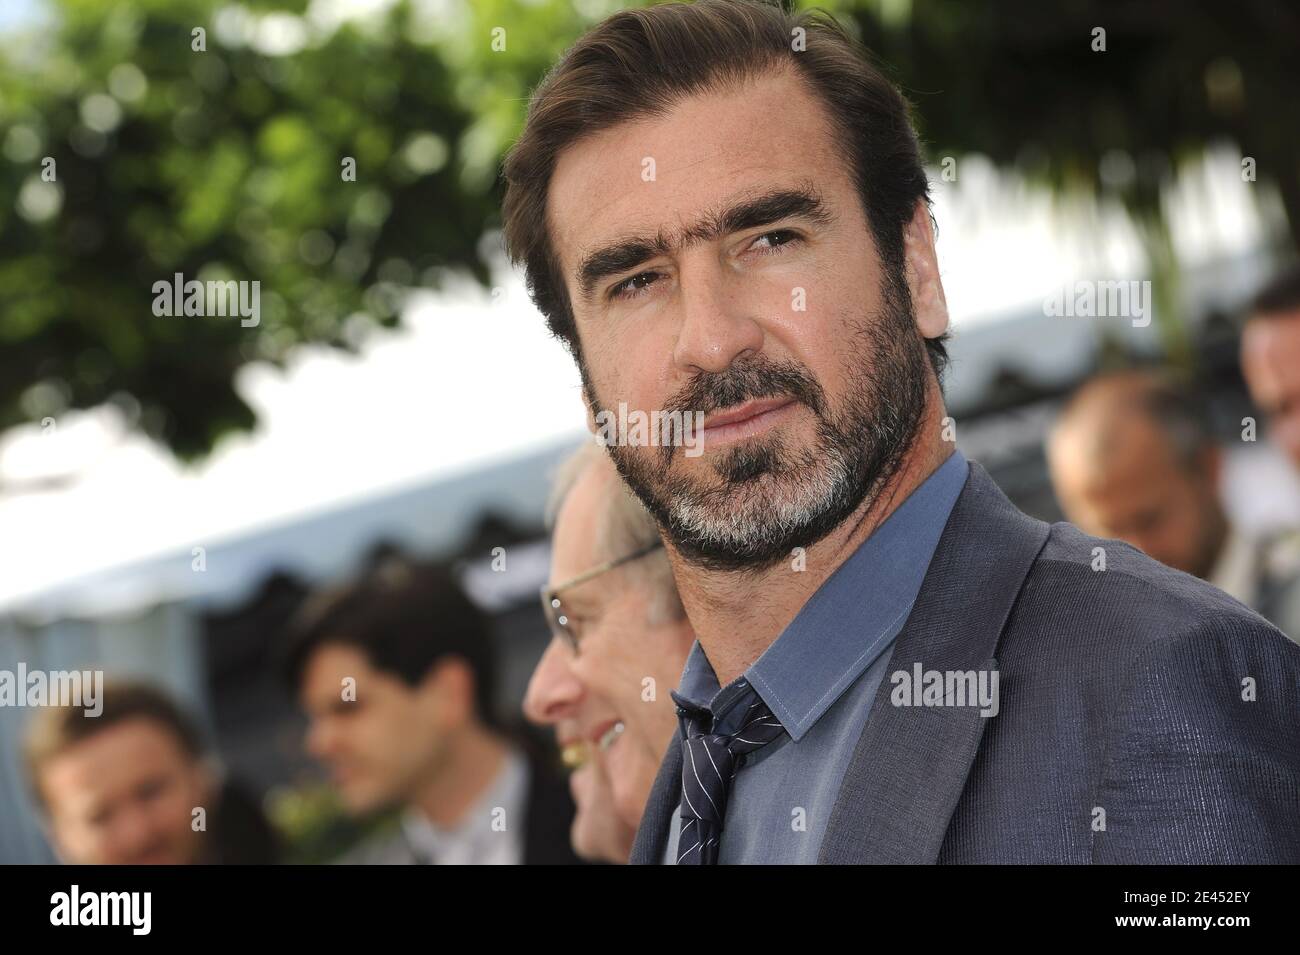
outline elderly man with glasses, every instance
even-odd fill
[[[571,834],[575,851],[584,858],[626,863],[654,777],[676,729],[676,709],[669,693],[677,684],[694,637],[678,596],[655,525],[639,502],[621,482],[611,462],[594,443],[584,446],[564,465],[555,483],[550,510],[554,533],[550,583],[542,589],[542,605],[554,637],[532,676],[524,704],[525,715],[535,723],[553,726],[568,765],[574,770],[570,785],[578,808]]]

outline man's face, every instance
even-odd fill
[[[404,803],[435,773],[444,749],[444,716],[437,697],[436,678],[432,676],[420,687],[410,687],[397,676],[373,667],[363,651],[347,644],[326,642],[313,652],[304,669],[299,697],[310,721],[306,740],[308,752],[326,764],[343,803],[352,812],[359,814]],[[355,686],[355,693],[345,693],[345,687]]]
[[[1068,519],[1090,535],[1126,541],[1165,565],[1200,577],[1211,573],[1219,544],[1218,533],[1223,521],[1213,460],[1207,457],[1200,468],[1188,469],[1178,460],[1166,437],[1144,417],[1137,416],[1113,435],[1113,445],[1100,459],[1083,447],[1055,442],[1051,454],[1051,469],[1055,492]]]
[[[1300,311],[1256,317],[1245,328],[1242,345],[1242,368],[1254,402],[1269,418],[1270,436],[1300,468]]]
[[[777,74],[738,90],[683,99],[665,116],[633,121],[589,136],[562,152],[547,195],[551,234],[574,308],[586,394],[594,409],[705,412],[703,454],[688,458],[681,448],[611,447],[618,468],[686,558],[720,568],[768,566],[822,537],[846,518],[900,461],[924,409],[929,370],[902,269],[887,270],[880,259],[844,156],[822,106],[795,76]],[[713,229],[719,214],[762,197],[776,197],[765,207]],[[665,250],[620,247],[629,236],[663,236],[670,246]],[[703,231],[709,238],[679,244],[682,230]]]
[[[660,762],[676,727],[675,708],[668,693],[677,683],[694,636],[685,618],[652,623],[650,596],[638,568],[628,564],[561,592],[565,613],[580,643],[576,657],[565,640],[554,638],[533,674],[524,703],[525,714],[536,723],[554,725],[559,745],[584,747],[589,758],[570,780],[577,808],[573,829],[574,849],[585,857],[625,862]],[[608,558],[596,552],[597,524],[609,496],[617,492],[617,475],[607,460],[588,468],[569,493],[558,516],[553,543],[551,584],[561,584]]]
[[[198,860],[204,833],[193,831],[193,809],[204,808],[210,817],[215,808],[210,802],[212,791],[210,776],[167,728],[148,718],[132,718],[113,724],[53,758],[42,768],[39,783],[49,811],[53,840],[62,859],[71,864],[189,864]]]

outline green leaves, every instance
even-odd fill
[[[415,39],[406,6],[357,26],[296,22],[308,40],[296,53],[274,53],[268,14],[302,14],[304,3],[247,3],[240,12],[213,0],[115,5],[57,0],[52,28],[0,53],[0,147],[0,221],[0,419],[0,428],[28,419],[21,398],[36,384],[74,407],[92,406],[124,391],[140,402],[142,427],[185,457],[206,453],[223,432],[252,425],[252,415],[233,390],[233,374],[248,360],[282,361],[293,347],[310,340],[344,346],[343,323],[352,315],[368,315],[374,325],[392,323],[392,296],[369,294],[384,270],[416,284],[437,279],[436,266],[487,275],[476,243],[495,211],[491,180],[465,178],[463,142],[476,119],[452,94],[453,79],[435,44]],[[160,317],[151,314],[152,284],[175,274],[262,282],[265,319],[255,328],[220,316]],[[55,181],[40,182],[41,162],[49,156],[55,161]],[[192,30],[205,29],[205,52],[192,49]],[[355,182],[344,179],[345,160],[355,168]]]

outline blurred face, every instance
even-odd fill
[[[412,688],[395,675],[373,668],[363,650],[343,644],[325,643],[311,655],[304,670],[299,697],[310,721],[306,741],[308,751],[325,764],[345,806],[354,813],[365,813],[407,802],[436,773],[443,759],[448,734],[463,716],[463,702],[449,685],[459,664],[451,660],[434,667],[420,686]],[[344,698],[344,681],[350,677],[355,683],[355,699]]]
[[[1200,467],[1192,471],[1181,465],[1165,437],[1147,420],[1134,418],[1104,460],[1097,460],[1081,447],[1057,441],[1051,451],[1051,473],[1057,497],[1068,519],[1090,535],[1124,540],[1165,565],[1203,578],[1211,572],[1221,544],[1224,519],[1217,493],[1217,458],[1208,455]]]
[[[651,624],[651,596],[636,565],[631,563],[561,592],[566,614],[580,643],[577,656],[563,639],[553,639],[531,678],[524,706],[527,717],[538,724],[554,726],[561,747],[579,746],[588,758],[570,779],[577,810],[572,834],[575,850],[585,857],[625,862],[661,759],[676,728],[675,707],[668,693],[677,683],[694,635],[685,619]],[[617,477],[611,465],[603,461],[589,468],[571,490],[558,517],[553,544],[551,584],[561,584],[614,555],[596,554],[597,522],[609,495],[615,492]]]
[[[548,218],[578,328],[585,393],[594,410],[705,412],[702,455],[688,457],[681,448],[623,446],[612,449],[618,468],[687,560],[722,569],[769,566],[825,535],[851,514],[907,450],[923,411],[929,372],[921,335],[938,336],[946,326],[946,311],[927,307],[919,331],[910,276],[883,268],[854,184],[821,105],[794,76],[774,75],[737,91],[708,94],[681,100],[666,116],[636,120],[592,135],[562,152],[548,192]],[[909,229],[909,246],[932,253],[928,218],[922,214]],[[647,158],[654,161],[654,179],[645,178]]]
[[[116,723],[77,744],[44,765],[39,782],[49,811],[52,837],[61,859],[71,864],[189,864],[198,860],[204,833],[192,830],[193,809],[204,807],[210,820],[213,811],[211,779],[198,760],[191,757],[168,729],[149,719],[137,718]]]
[[[1242,368],[1254,402],[1269,418],[1270,436],[1300,468],[1300,311],[1277,315],[1258,317],[1248,323],[1243,335],[1242,350]]]

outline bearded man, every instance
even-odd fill
[[[689,864],[827,862],[1079,863],[1300,862],[1300,721],[1295,720],[1300,648],[1228,596],[1125,545],[1026,517],[954,445],[940,384],[948,322],[921,155],[904,98],[828,15],[744,0],[705,0],[617,12],[579,39],[534,93],[524,131],[505,162],[504,234],[511,259],[524,267],[532,299],[577,358],[591,411],[704,412],[703,453],[609,441],[618,470],[658,523],[696,640],[676,692],[680,729],[661,766],[633,847],[632,862]]]

